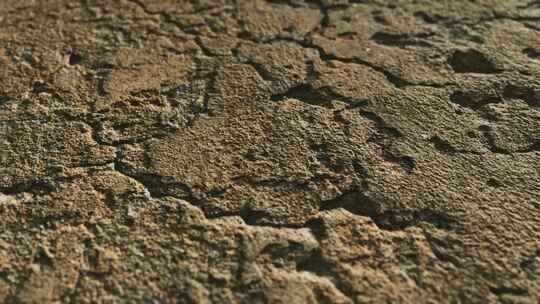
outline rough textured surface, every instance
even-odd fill
[[[0,303],[126,303],[538,303],[540,296],[540,2],[535,0],[418,1],[348,0],[46,0],[2,0],[0,8]]]

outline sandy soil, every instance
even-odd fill
[[[1,0],[0,5],[0,302],[16,303],[540,303],[540,2],[536,0],[438,0],[196,0]]]

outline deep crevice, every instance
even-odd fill
[[[450,97],[450,101],[460,106],[469,108],[473,110],[477,110],[482,107],[486,105],[491,104],[502,103],[502,99],[498,96],[489,96],[488,94],[482,95],[478,93],[471,92],[455,91]]]
[[[83,58],[80,54],[76,53],[72,53],[70,54],[69,55],[69,59],[68,61],[69,65],[76,65],[80,64],[83,60]]]
[[[457,154],[465,154],[478,155],[482,155],[482,153],[470,150],[464,150],[455,148],[451,143],[444,139],[436,135],[432,137],[429,140],[439,152],[446,154],[452,155]]]
[[[448,63],[456,73],[472,73],[489,74],[493,74],[501,72],[501,70],[497,68],[494,62],[489,58],[485,54],[473,49],[469,49],[465,50],[457,50],[452,54],[448,60]]]
[[[361,191],[350,191],[335,199],[324,203],[321,207],[321,210],[330,210],[342,208],[354,214],[371,218],[379,228],[392,231],[397,230],[402,230],[412,226],[416,226],[422,222],[428,223],[440,229],[451,229],[456,220],[441,212],[427,209],[421,210],[387,210],[387,207],[382,203],[374,200]]]
[[[24,183],[19,184],[9,187],[0,187],[0,193],[3,193],[4,195],[13,196],[23,193],[50,193],[55,191],[56,189],[53,184],[46,181],[32,181],[34,182]]]
[[[540,88],[536,88],[509,84],[504,88],[503,95],[506,98],[511,98],[520,99],[526,102],[529,106],[534,107],[540,107]]]
[[[373,40],[378,44],[388,46],[404,48],[407,46],[428,47],[433,47],[430,43],[422,39],[428,38],[434,34],[428,33],[418,34],[413,36],[405,34],[397,34],[382,32],[378,32],[373,34],[371,38]]]
[[[494,294],[499,296],[504,295],[512,295],[523,296],[528,294],[527,290],[522,288],[516,287],[500,286],[502,287],[490,287],[490,291]]]
[[[526,48],[522,50],[522,53],[528,56],[529,58],[534,59],[540,59],[540,50],[532,48]]]
[[[9,101],[10,99],[10,97],[6,96],[0,95],[0,106],[5,103]]]
[[[325,87],[316,89],[310,84],[301,84],[297,86],[290,89],[286,92],[281,94],[274,94],[269,98],[273,101],[280,101],[292,98],[303,102],[308,104],[328,107],[332,107],[331,106],[330,102],[334,100],[342,101],[350,105],[351,107],[364,106],[368,104],[368,100],[357,100],[343,96],[334,92],[329,88]]]
[[[351,299],[355,298],[357,293],[351,283],[345,280],[340,279],[339,276],[340,271],[335,269],[340,267],[339,265],[335,265],[331,263],[324,258],[323,254],[320,249],[316,249],[311,252],[309,256],[302,261],[297,264],[296,271],[305,271],[320,276],[328,278],[340,292],[346,296]]]

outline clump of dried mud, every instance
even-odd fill
[[[246,0],[80,0],[2,0],[0,10],[0,303],[119,303],[124,302],[231,303],[539,303],[540,286],[540,2],[520,1]]]

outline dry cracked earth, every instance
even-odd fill
[[[0,303],[540,303],[540,0],[397,0],[1,0],[0,9]]]

